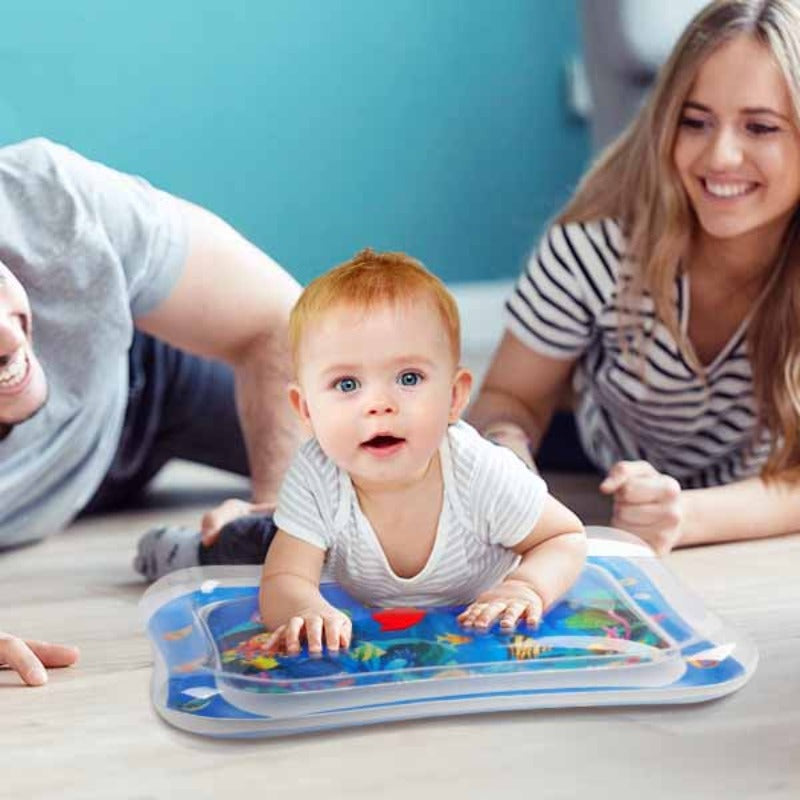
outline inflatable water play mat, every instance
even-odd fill
[[[512,632],[464,630],[455,619],[463,607],[383,608],[362,606],[335,584],[323,583],[322,594],[353,619],[352,647],[336,655],[275,656],[264,651],[268,634],[261,623],[258,608],[259,567],[194,568],[167,575],[148,589],[140,603],[154,655],[152,699],[157,712],[173,725],[197,733],[223,737],[272,736],[419,717],[519,709],[622,704],[683,703],[702,701],[728,694],[742,686],[756,670],[757,652],[752,644],[710,612],[639,539],[609,528],[589,528],[589,555],[584,570],[573,588],[550,609],[534,632],[523,626]]]

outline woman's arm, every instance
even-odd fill
[[[794,532],[800,530],[800,483],[778,478],[767,484],[762,478],[755,477],[727,485],[703,489],[682,491],[683,503],[683,522],[677,546],[768,537]]]
[[[561,360],[541,355],[532,350],[508,331],[504,335],[494,355],[477,397],[468,410],[465,418],[488,438],[508,447],[532,467],[531,452],[535,452],[557,405],[566,390],[574,359]]]
[[[636,534],[645,540],[661,555],[676,547],[770,537],[800,530],[800,485],[779,477],[769,483],[757,477],[717,487],[681,491],[679,484],[672,478],[659,472],[647,462],[619,462],[611,470],[601,485],[601,490],[614,496],[614,509],[611,524]]]

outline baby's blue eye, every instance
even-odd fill
[[[423,377],[420,373],[413,371],[407,371],[400,374],[398,378],[398,383],[403,386],[410,387],[418,385],[422,381]]]
[[[338,380],[334,385],[338,390],[344,393],[349,393],[355,391],[360,385],[357,379],[350,377],[346,377]]]

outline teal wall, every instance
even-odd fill
[[[305,281],[364,246],[410,251],[450,282],[513,276],[542,226],[573,187],[588,154],[588,138],[584,127],[570,118],[563,101],[563,62],[578,45],[576,0],[142,0],[131,4],[113,0],[36,0],[4,6],[0,39],[0,140],[4,143],[35,135],[48,136],[118,168],[144,175],[153,183],[214,209]]]

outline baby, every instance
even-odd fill
[[[579,518],[547,493],[545,483],[509,450],[489,442],[459,418],[468,401],[473,377],[460,365],[460,331],[456,303],[439,280],[406,254],[365,251],[313,281],[304,291],[290,318],[290,338],[296,379],[289,389],[290,404],[313,437],[299,450],[285,478],[274,517],[278,529],[269,545],[261,579],[260,606],[264,625],[271,630],[270,649],[295,653],[305,638],[311,653],[348,647],[352,633],[349,618],[325,601],[318,588],[323,570],[359,600],[370,605],[450,605],[470,603],[459,619],[465,627],[487,628],[496,621],[508,631],[521,621],[536,626],[544,610],[569,588],[581,570],[585,556],[585,536]]]

